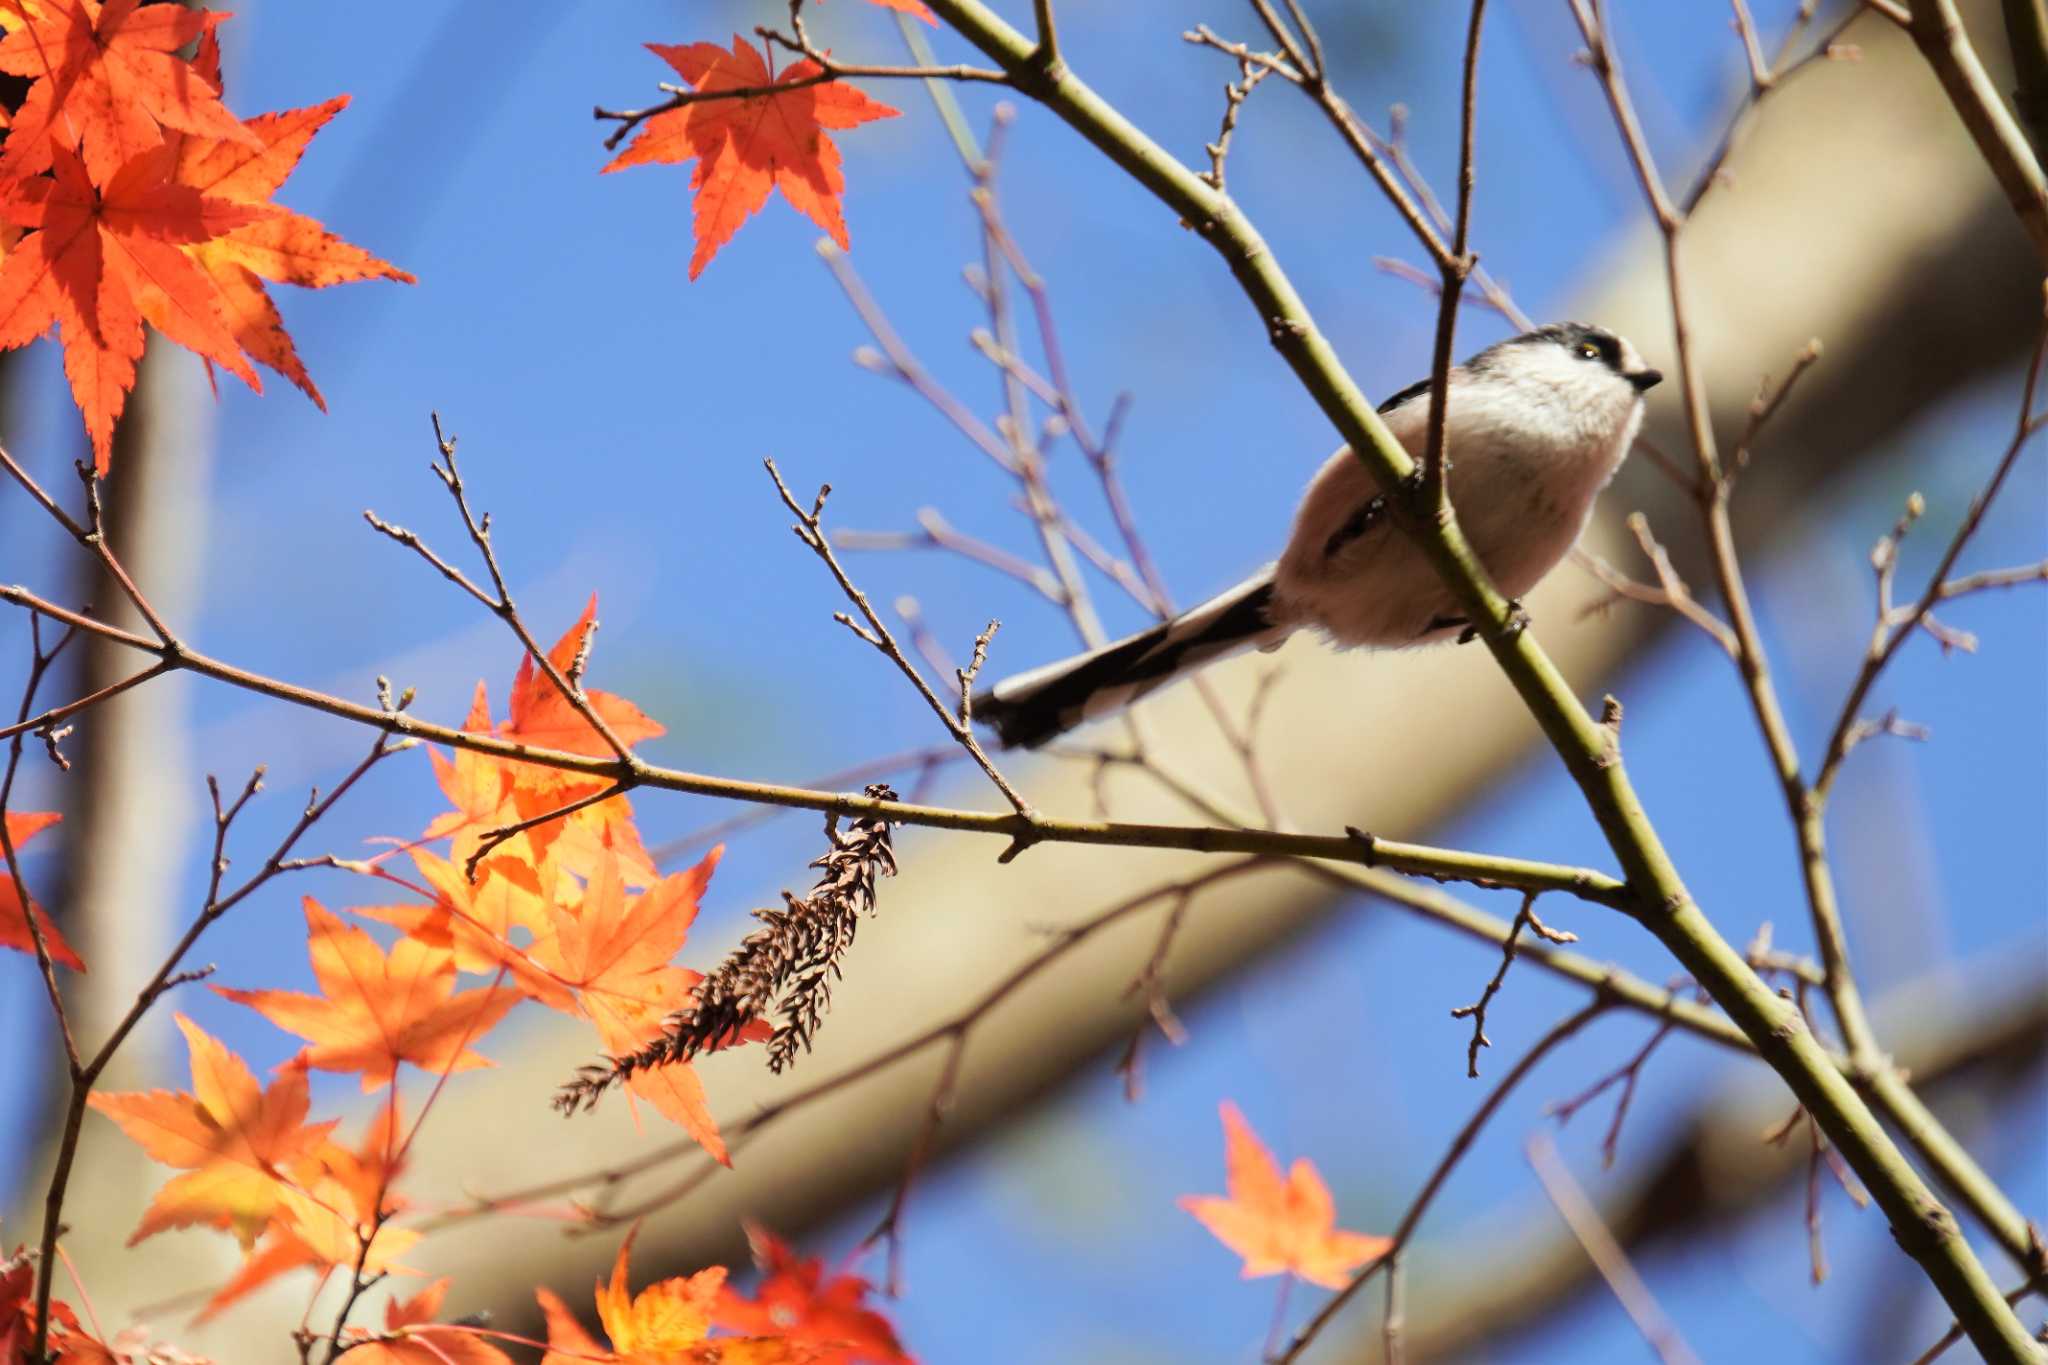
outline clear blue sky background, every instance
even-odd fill
[[[772,452],[800,487],[830,479],[841,525],[900,526],[923,501],[1027,554],[1028,535],[929,411],[846,361],[864,333],[809,250],[817,232],[777,199],[690,285],[685,171],[653,168],[607,178],[590,105],[645,102],[669,73],[638,44],[723,38],[781,12],[771,5],[509,6],[248,4],[225,31],[231,105],[246,114],[352,93],[355,105],[321,136],[283,198],[422,279],[285,297],[286,318],[333,411],[324,417],[279,383],[260,399],[227,382],[219,408],[197,644],[248,666],[360,696],[379,670],[419,684],[429,713],[454,718],[479,673],[501,694],[516,657],[468,603],[361,525],[364,506],[455,543],[428,461],[430,408],[457,431],[479,502],[493,510],[530,615],[554,633],[593,588],[604,594],[600,677],[670,725],[649,756],[705,770],[795,779],[932,738],[914,696],[859,658],[758,470]],[[1172,1201],[1223,1182],[1216,1100],[1231,1095],[1283,1157],[1313,1156],[1352,1227],[1389,1225],[1479,1093],[1462,1075],[1463,1030],[1441,1019],[1492,967],[1487,954],[1394,915],[1361,912],[1192,1010],[1195,1046],[1154,1056],[1144,1103],[1125,1106],[1105,1064],[1009,1134],[935,1177],[915,1205],[898,1321],[928,1361],[1251,1361],[1272,1302]],[[1092,412],[1132,390],[1127,476],[1171,585],[1186,600],[1265,558],[1329,430],[1284,373],[1215,259],[1063,127],[1027,111],[1014,130],[1005,192],[1015,230],[1054,287],[1073,366]],[[1835,822],[1861,963],[1876,990],[1942,962],[2043,955],[2048,669],[2041,593],[1973,599],[1950,615],[1987,642],[1973,659],[1910,646],[1874,700],[1935,724],[1931,745],[1875,744],[1854,759]],[[1556,4],[1498,5],[1487,47],[1475,240],[1538,316],[1565,306],[1639,207]],[[1674,634],[1625,682],[1632,770],[1702,902],[1721,908],[1795,903],[1796,863],[1760,749],[1726,663],[1696,638]],[[2002,443],[2018,387],[2008,372],[1914,430],[1755,575],[1794,726],[1811,747],[1825,731],[1867,629],[1867,548],[1915,487],[1950,527]],[[1410,254],[1404,233],[1303,103],[1269,87],[1247,117],[1230,176],[1367,390],[1390,392],[1424,369],[1434,305],[1370,267],[1374,253]],[[1709,1359],[1838,1360],[1864,1321],[1907,1292],[1914,1350],[1943,1320],[1871,1214],[1827,1190],[1833,1284],[1809,1290],[1797,1197],[1776,1202],[1732,1238],[1649,1258],[1642,1269],[1694,1347]],[[855,262],[930,364],[977,400],[992,387],[963,340],[978,311],[954,272],[973,252],[973,219],[951,149],[920,90],[894,88],[907,116],[844,136]],[[1212,135],[1226,66],[1179,43],[1193,21],[1247,31],[1237,6],[1066,3],[1069,50],[1108,96],[1189,157]],[[1447,182],[1460,5],[1313,5],[1359,107],[1411,104],[1418,155]],[[1617,5],[1652,142],[1683,168],[1739,81],[1739,55],[1719,6]],[[1572,1091],[1638,1044],[1644,1024],[1612,1019],[1528,1084],[1465,1165],[1429,1226],[1445,1247],[1542,1204],[1518,1151],[1546,1100]],[[334,779],[360,748],[352,730],[202,686],[189,717],[205,765],[228,776],[268,761],[275,798],[244,836],[287,818],[293,789]],[[901,557],[861,565],[873,593],[914,592],[949,641],[1001,614],[1006,658],[1038,659],[1069,647],[1066,624],[993,578]],[[1606,865],[1596,832],[1547,758],[1441,834],[1449,842]],[[306,970],[293,886],[208,945],[226,982],[297,982]],[[1972,1136],[2025,1211],[2048,1212],[2039,1080]],[[1625,1145],[1639,1152],[1736,1064],[1675,1042],[1646,1075]],[[1613,1301],[1599,1295],[1500,1360],[1638,1361],[1646,1350]],[[720,872],[717,908],[736,914],[808,855],[808,821],[740,840]],[[2031,455],[1968,559],[1976,567],[2040,557],[2048,485]],[[422,825],[437,796],[412,772],[385,776],[326,827],[323,848]],[[61,587],[60,551],[19,497],[0,497],[0,576]],[[8,445],[53,478],[79,449],[75,415],[54,400],[7,430]],[[1496,1040],[1527,1040],[1578,997],[1527,971],[1493,1015]],[[896,60],[894,24],[858,0],[836,0],[816,25],[842,52]],[[289,1053],[288,1040],[248,1014],[196,993],[180,1003],[263,1067]],[[27,962],[0,960],[0,1034],[44,1027]],[[650,842],[714,817],[705,802],[642,800]],[[0,1169],[14,1167],[35,1120],[18,1088],[0,1102]],[[1597,1187],[1598,1113],[1561,1136],[1573,1165]],[[1599,949],[1656,979],[1669,973],[1645,940]],[[198,848],[163,911],[180,916],[201,883]],[[31,361],[45,392],[62,391],[52,349]],[[0,657],[19,658],[18,621],[0,620]],[[864,1215],[817,1245],[843,1248],[873,1221]],[[1477,346],[1499,323],[1473,313],[1461,334]],[[1758,18],[1774,33],[1793,6],[1764,0]],[[1781,914],[1780,943],[1807,946],[1796,916]],[[1908,582],[1937,537],[1909,545]],[[992,101],[963,93],[979,127]]]

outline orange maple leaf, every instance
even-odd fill
[[[257,140],[221,103],[218,84],[174,54],[228,16],[182,6],[139,6],[138,0],[36,0],[0,0],[0,22],[21,24],[0,41],[0,71],[32,80],[0,156],[0,184],[48,169],[54,148],[80,154],[94,184],[106,185],[132,158],[158,148],[165,128],[247,143]]]
[[[168,337],[225,367],[256,389],[261,385],[227,326],[211,280],[179,246],[206,241],[252,220],[255,209],[169,182],[173,153],[161,146],[134,156],[99,190],[82,165],[66,148],[55,148],[52,177],[32,177],[0,204],[0,212],[17,225],[39,229],[15,244],[0,267],[0,350],[26,345],[60,322],[68,378],[90,433],[100,473],[107,470],[113,426],[133,385],[146,320]]]
[[[323,1144],[334,1123],[305,1124],[308,1108],[307,1074],[303,1065],[287,1065],[268,1089],[262,1089],[241,1059],[183,1015],[174,1016],[189,1045],[192,1093],[160,1091],[91,1094],[87,1103],[112,1119],[155,1160],[185,1170],[159,1190],[129,1239],[130,1245],[167,1228],[203,1225],[232,1228],[247,1250],[291,1190],[287,1168]]]
[[[588,878],[610,854],[624,859],[624,874],[630,885],[648,885],[657,874],[640,840],[628,799],[620,795],[524,831],[535,861],[555,856],[570,870]],[[498,737],[527,745],[595,756],[611,756],[611,746],[529,656],[521,659],[511,690],[508,721],[494,728]],[[609,781],[537,765],[512,762],[510,800],[519,819],[531,819],[603,789]],[[665,728],[624,697],[583,687],[584,701],[622,743],[630,746],[665,733]],[[566,679],[587,663],[596,625],[597,596],[593,594],[579,618],[547,653],[554,670]],[[471,714],[474,721],[479,705],[489,714],[480,692]]]
[[[599,1283],[595,1293],[597,1314],[610,1342],[609,1348],[587,1334],[561,1299],[543,1287],[535,1292],[547,1324],[549,1351],[541,1365],[580,1365],[592,1361],[639,1365],[789,1365],[817,1360],[816,1353],[778,1337],[707,1340],[712,1312],[727,1274],[723,1267],[712,1267],[692,1275],[660,1281],[633,1295],[629,1288],[628,1261],[637,1226],[621,1245],[609,1286]]]
[[[1336,1229],[1334,1204],[1325,1184],[1309,1159],[1298,1157],[1284,1181],[1270,1151],[1261,1143],[1233,1103],[1222,1103],[1229,1196],[1185,1196],[1178,1201],[1229,1248],[1245,1258],[1244,1279],[1285,1272],[1326,1288],[1343,1288],[1353,1269],[1391,1248],[1393,1240]]]
[[[34,943],[29,931],[27,916],[32,913],[41,932],[45,948],[52,961],[77,971],[85,971],[83,962],[44,911],[31,900],[24,908],[11,867],[4,858],[0,858],[0,947],[8,947],[33,955]],[[5,816],[7,838],[17,851],[39,832],[60,820],[62,815],[54,812],[24,813],[9,812]]]
[[[722,846],[689,871],[667,877],[640,896],[628,898],[614,860],[606,860],[588,884],[581,904],[573,909],[554,906],[555,933],[529,949],[530,960],[546,969],[553,981],[574,992],[573,1006],[564,998],[543,998],[543,1002],[582,1015],[594,1024],[607,1054],[629,1054],[662,1033],[666,1016],[688,1004],[701,975],[669,964],[683,946],[703,892],[722,854]],[[731,1163],[695,1069],[685,1061],[637,1070],[627,1083],[628,1093],[644,1099],[681,1127],[717,1161]],[[771,1032],[765,1021],[755,1021],[735,1041],[759,1041]]]
[[[865,1305],[871,1286],[864,1278],[846,1274],[824,1275],[820,1258],[803,1258],[766,1228],[750,1222],[746,1229],[753,1256],[764,1278],[751,1299],[723,1285],[712,1313],[717,1326],[744,1332],[778,1332],[793,1342],[810,1343],[820,1348],[819,1365],[914,1365],[914,1359],[904,1351],[890,1321]]]
[[[319,1069],[362,1073],[362,1089],[369,1092],[391,1082],[400,1062],[409,1062],[438,1075],[492,1064],[470,1047],[523,997],[517,990],[496,986],[457,993],[454,952],[401,937],[387,955],[365,931],[345,923],[309,897],[305,901],[311,963],[323,995],[272,989],[254,990],[214,987],[220,995],[257,1009],[281,1027],[314,1043],[304,1054],[306,1064]]]
[[[243,1264],[205,1305],[196,1320],[205,1321],[275,1277],[300,1267],[325,1271],[337,1266],[354,1266],[360,1253],[366,1273],[406,1270],[392,1261],[420,1239],[420,1231],[392,1227],[387,1219],[407,1205],[391,1188],[405,1165],[403,1127],[395,1088],[390,1098],[367,1123],[359,1148],[347,1149],[329,1138],[290,1168],[293,1184],[284,1194],[261,1240],[247,1255]]]
[[[774,188],[845,250],[850,244],[839,201],[845,185],[838,152],[826,129],[846,129],[901,113],[839,80],[808,84],[823,73],[818,64],[806,58],[773,77],[760,52],[736,33],[730,53],[712,43],[645,45],[699,92],[780,87],[768,93],[692,103],[648,117],[625,149],[602,170],[609,172],[640,164],[698,161],[692,176],[695,246],[688,274],[693,280],[742,223],[763,206]]]
[[[351,1335],[361,1343],[348,1349],[348,1358],[359,1365],[511,1365],[509,1357],[471,1329],[435,1322],[451,1279],[444,1276],[407,1301],[387,1301],[383,1333],[373,1333],[363,1328],[351,1328]]]
[[[921,19],[929,25],[936,27],[939,21],[922,0],[870,0],[873,4],[886,9],[897,10]]]
[[[224,319],[244,352],[252,359],[285,376],[325,412],[326,402],[304,367],[275,304],[263,286],[262,279],[312,288],[376,278],[416,284],[415,277],[328,231],[319,221],[269,202],[296,167],[311,139],[350,102],[345,94],[315,106],[255,116],[243,125],[254,141],[188,134],[169,139],[176,148],[176,181],[203,194],[251,206],[258,213],[249,223],[186,249],[213,280]]]

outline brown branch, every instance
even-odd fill
[[[1617,1154],[1619,1138],[1635,1093],[1642,1069],[1658,1046],[1676,1027],[1675,1020],[1666,1018],[1631,1059],[1573,1097],[1550,1105],[1547,1112],[1561,1124],[1568,1122],[1581,1108],[1617,1084],[1622,1087],[1613,1115],[1601,1143],[1603,1169],[1612,1169]]]
[[[260,788],[263,769],[257,769],[235,801],[224,807],[216,779],[207,779],[215,814],[215,832],[207,896],[197,916],[141,989],[132,1004],[91,1059],[83,1061],[66,1028],[70,1089],[45,1200],[35,1331],[28,1358],[41,1360],[45,1342],[54,1247],[62,1225],[62,1212],[81,1134],[88,1098],[102,1073],[140,1020],[165,992],[205,974],[179,971],[184,958],[212,924],[283,871],[292,847],[375,765],[390,754],[414,747],[412,739],[390,741],[380,732],[367,755],[323,798],[315,790],[298,818],[258,871],[229,893],[221,889],[229,863],[225,852],[228,829]],[[4,819],[0,819],[0,846],[6,843]],[[0,788],[0,807],[4,807],[4,788]],[[167,640],[159,648],[172,648]]]
[[[1866,2],[1906,30],[1935,74],[2042,260],[2048,263],[2048,183],[2033,150],[1974,49],[1954,0],[1910,0],[1904,13],[1897,3]]]
[[[1459,296],[1477,260],[1467,245],[1474,185],[1473,144],[1476,119],[1477,71],[1486,0],[1472,0],[1463,66],[1457,205],[1449,253],[1439,258],[1440,290],[1431,375],[1430,400],[1422,474],[1424,502],[1440,521],[1451,515],[1444,469],[1449,374],[1452,364]]]
[[[1455,1007],[1450,1012],[1453,1019],[1472,1018],[1472,1036],[1468,1049],[1468,1078],[1477,1079],[1479,1075],[1477,1063],[1479,1051],[1492,1045],[1484,1031],[1488,1006],[1499,991],[1517,954],[1517,944],[1524,927],[1553,943],[1564,944],[1577,941],[1577,935],[1547,927],[1533,912],[1538,893],[1527,892],[1508,932],[1499,967],[1484,989],[1478,1001],[1471,1005]]]
[[[607,150],[613,150],[649,118],[699,103],[739,99],[771,99],[795,91],[844,79],[910,79],[1013,84],[1005,72],[961,64],[908,66],[840,63],[825,52],[758,27],[755,32],[766,40],[789,48],[821,67],[816,72],[759,85],[704,90],[662,82],[657,85],[669,98],[657,104],[637,109],[610,109],[596,105],[592,112],[594,120],[615,122],[619,125],[602,142]]]
[[[1492,1089],[1458,1133],[1421,1188],[1391,1236],[1392,1244],[1382,1255],[1366,1265],[1299,1330],[1274,1365],[1292,1365],[1362,1287],[1383,1268],[1389,1268],[1411,1240],[1421,1220],[1459,1162],[1506,1098],[1545,1056],[1606,1010],[1612,1002],[1598,995],[1592,1002],[1560,1022],[1538,1040]]]
[[[794,498],[772,459],[763,462],[783,503],[799,520],[792,530],[822,561],[842,591],[866,621],[868,633],[862,637],[898,667],[952,735],[1014,809],[1022,824],[1006,857],[1013,855],[1036,841],[1031,832],[1038,818],[1033,807],[1009,782],[984,751],[966,720],[941,700],[904,653],[863,592],[853,583],[834,553],[821,525],[822,511],[831,486],[823,485],[808,511]],[[986,639],[978,643],[977,653],[986,652]]]
[[[1524,1147],[1529,1160],[1547,1194],[1642,1335],[1666,1365],[1698,1365],[1698,1359],[1660,1308],[1597,1212],[1558,1155],[1555,1144],[1548,1134],[1540,1131],[1531,1135]]]
[[[1871,688],[1905,642],[1924,625],[1936,603],[1966,591],[2035,580],[2028,571],[1996,571],[1977,582],[1953,580],[1961,585],[1955,593],[1948,592],[1955,563],[1976,533],[1990,505],[2002,489],[2023,448],[2048,420],[2034,415],[2036,394],[2048,356],[2048,304],[2044,304],[2044,324],[2026,374],[2014,433],[1983,489],[1977,494],[1949,542],[1918,601],[1901,612],[1894,612],[1890,599],[1898,542],[1919,512],[1911,500],[1906,515],[1873,551],[1872,562],[1877,576],[1879,597],[1878,616],[1861,666],[1840,711],[1812,785],[1814,801],[1824,803],[1852,745],[1850,738]]]
[[[1020,582],[1055,604],[1064,605],[1064,590],[1057,577],[1043,567],[1029,563],[1003,549],[955,530],[935,508],[921,508],[916,515],[920,530],[916,532],[835,531],[830,538],[837,549],[852,551],[895,551],[927,548],[947,551],[994,570]]]

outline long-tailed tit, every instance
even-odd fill
[[[1298,629],[1315,628],[1337,646],[1401,647],[1443,640],[1467,626],[1458,605],[1414,541],[1392,523],[1387,494],[1348,447],[1338,450],[1311,481],[1280,559],[1233,588],[1153,628],[1091,652],[1006,679],[974,699],[973,716],[996,730],[1005,746],[1037,747],[1086,720],[1108,714],[1219,659],[1251,649],[1274,649]],[[1630,451],[1644,413],[1643,393],[1662,379],[1625,339],[1586,323],[1557,323],[1490,346],[1449,371],[1445,439],[1448,488],[1463,531],[1503,595],[1520,599],[1567,554],[1589,519],[1591,506]],[[1394,394],[1378,409],[1392,433],[1419,463],[1427,442],[1430,382],[1425,379]]]

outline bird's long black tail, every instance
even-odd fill
[[[1269,569],[1169,621],[1089,653],[1008,678],[973,698],[973,718],[994,728],[1005,748],[1036,748],[1086,720],[1109,714],[1213,661],[1245,650],[1278,644],[1292,628],[1275,624],[1271,617],[1272,575]]]

